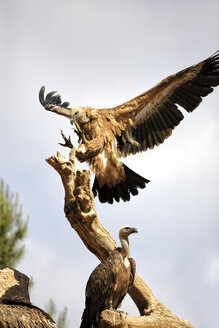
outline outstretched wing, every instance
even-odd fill
[[[176,105],[183,107],[187,112],[192,112],[200,103],[204,97],[213,91],[213,87],[216,87],[219,83],[219,50],[214,55],[203,61],[166,78],[150,90],[123,104],[114,108],[108,110],[108,114],[113,114],[114,118],[118,123],[126,120],[126,127],[122,132],[121,136],[117,136],[117,145],[122,157],[132,154],[146,150],[162,143],[168,137],[172,134],[172,130],[178,125],[183,118],[183,115]]]

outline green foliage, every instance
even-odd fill
[[[5,186],[3,180],[0,180],[0,269],[7,267],[13,267],[22,257],[24,253],[24,245],[21,245],[21,242],[27,234],[28,218],[25,222],[22,217],[22,207],[19,203],[18,194],[11,193],[9,186]],[[69,323],[67,320],[67,307],[63,307],[65,308],[57,314],[57,310],[54,302],[51,298],[46,306],[46,310],[56,322],[56,328],[69,328]],[[30,284],[33,285],[33,279],[31,278]]]
[[[55,303],[51,298],[46,306],[46,310],[50,315],[56,322],[56,328],[67,328],[69,327],[69,323],[67,319],[67,307],[63,307],[65,308],[60,312],[59,312],[57,316],[57,309]]]
[[[49,299],[49,300],[45,307],[46,308],[46,312],[48,312],[52,318],[54,318],[57,311],[56,306],[53,300],[51,299]]]
[[[56,327],[59,328],[67,328],[69,325],[67,319],[67,309],[68,311],[67,307],[63,307],[65,308],[58,314],[58,318],[56,323]]]
[[[21,245],[20,243],[26,235],[28,223],[28,218],[25,222],[22,217],[22,208],[19,203],[18,194],[14,195],[10,190],[9,186],[5,186],[3,180],[0,180],[0,269],[7,267],[11,267],[15,265],[22,257],[24,253],[24,245]]]

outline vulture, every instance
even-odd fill
[[[44,86],[40,89],[39,96],[39,100],[46,110],[60,114],[70,119],[70,122],[75,124],[77,130],[75,130],[79,136],[79,146],[76,151],[76,157],[79,161],[88,163],[95,176],[93,187],[94,196],[98,195],[100,202],[104,203],[107,202],[111,204],[115,201],[130,201],[130,195],[137,195],[139,188],[145,188],[149,180],[136,173],[120,161],[120,157],[126,157],[126,156],[151,149],[159,145],[172,134],[173,129],[180,123],[184,117],[179,107],[180,106],[188,112],[191,112],[199,105],[203,98],[213,91],[213,87],[219,86],[219,51],[218,51],[210,57],[200,62],[166,78],[152,88],[133,99],[118,106],[113,108],[98,109],[89,107],[76,107],[70,108],[68,102],[62,102],[60,95],[53,91],[44,96],[45,90]]]
[[[106,309],[117,309],[133,283],[136,269],[134,259],[129,258],[129,245],[128,236],[133,233],[137,233],[139,231],[135,228],[126,226],[119,229],[119,237],[121,244],[121,248],[116,249],[101,263],[96,267],[90,276],[86,286],[85,294],[86,298],[85,303],[85,308],[82,316],[82,320],[80,328],[95,328],[96,326],[101,312]]]
[[[24,300],[23,298],[18,298],[16,299],[5,299],[1,300],[0,305],[0,328],[55,328],[55,323],[48,313],[35,306],[29,302]]]

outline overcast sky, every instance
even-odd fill
[[[58,174],[45,162],[45,158],[60,151],[67,156],[69,151],[59,146],[61,128],[67,135],[73,133],[68,120],[44,110],[38,100],[38,91],[43,84],[47,91],[58,90],[65,101],[70,101],[71,105],[88,105],[99,108],[116,106],[147,90],[167,76],[202,60],[213,54],[219,47],[219,0],[143,0],[110,0],[69,1],[65,0],[0,0],[0,32],[1,37],[0,70],[1,107],[0,126],[0,175],[13,191],[18,192],[25,216],[30,215],[25,257],[16,268],[34,278],[35,284],[31,292],[31,301],[42,308],[52,297],[60,310],[67,305],[71,322],[70,327],[78,327],[84,306],[84,291],[88,277],[99,261],[85,247],[65,218],[63,210],[64,200],[63,188]],[[112,205],[96,203],[98,217],[118,242],[118,229],[125,224],[138,227],[139,234],[130,237],[131,256],[136,259],[137,271],[153,291],[157,298],[179,316],[190,321],[194,326],[200,328],[217,327],[219,319],[219,214],[219,171],[218,133],[219,113],[219,88],[206,98],[192,114],[185,113],[185,118],[165,143],[158,148],[124,159],[127,165],[143,176],[151,180],[150,184],[128,203],[121,203]],[[131,299],[127,297],[121,308],[133,315],[138,313]],[[87,167],[77,162],[78,169]]]

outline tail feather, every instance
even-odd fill
[[[130,191],[133,196],[138,195],[138,189],[136,187],[132,187],[131,185],[130,190]]]
[[[130,196],[129,185],[127,182],[127,177],[126,180],[118,185],[118,186],[122,200],[125,202],[130,200]]]
[[[138,188],[142,189],[146,187],[146,184],[150,182],[150,181],[141,176],[129,168],[124,164],[123,163],[126,178],[125,181],[121,182],[117,185],[111,188],[109,188],[106,184],[102,187],[99,186],[99,183],[95,176],[93,187],[92,191],[93,189],[94,197],[98,195],[100,202],[104,203],[107,202],[111,204],[112,204],[114,200],[118,202],[122,199],[125,202],[130,200],[130,196],[133,195],[133,196],[138,195]]]

